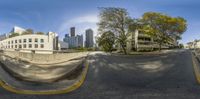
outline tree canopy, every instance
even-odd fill
[[[186,20],[184,18],[180,17],[172,17],[161,13],[153,12],[146,12],[148,13],[144,13],[141,20],[142,21],[144,25],[142,29],[143,31],[149,34],[154,38],[157,43],[159,43],[159,49],[161,49],[161,45],[165,42],[173,38],[177,39],[175,40],[182,38],[180,37],[183,32],[186,31],[187,27]]]
[[[25,29],[27,30],[23,32],[22,35],[33,34],[34,34],[34,31],[31,29]]]
[[[115,38],[117,42],[121,47],[122,48],[124,53],[127,54],[126,49],[126,44],[128,33],[129,24],[131,19],[128,14],[127,10],[123,8],[119,8],[110,7],[106,8],[100,8],[100,12],[99,16],[100,18],[100,22],[98,24],[99,27],[98,30],[100,34],[105,32],[109,31],[113,33],[114,33],[115,37]]]
[[[115,43],[115,37],[114,33],[113,33],[110,31],[102,33],[100,37],[97,38],[97,40],[98,46],[99,46],[106,52],[112,52],[114,43]]]
[[[9,36],[9,38],[16,37],[14,36],[19,36],[19,33],[11,33]]]
[[[46,33],[40,32],[36,32],[36,34],[43,35]]]
[[[128,38],[129,34],[135,32],[135,30],[138,30],[151,36],[155,43],[156,41],[159,46],[160,51],[162,47],[161,46],[165,43],[173,42],[176,40],[177,40],[181,39],[181,35],[187,30],[187,22],[184,18],[180,17],[173,17],[162,13],[154,12],[148,12],[144,13],[142,17],[138,19],[131,18],[128,13],[126,9],[122,8],[109,7],[105,8],[104,7],[102,8],[98,8],[100,9],[100,13],[99,16],[100,20],[98,24],[98,30],[99,34],[103,34],[104,33],[105,34],[100,36],[109,35],[105,33],[109,32],[114,34],[115,40],[118,46],[119,44],[123,50],[124,53],[127,54],[126,49],[126,45]]]

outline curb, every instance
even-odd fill
[[[66,89],[55,91],[57,90],[45,91],[36,91],[28,90],[18,89],[11,86],[10,86],[4,82],[5,81],[0,80],[0,86],[9,91],[15,93],[19,94],[23,94],[38,95],[42,95],[57,94],[62,94],[71,92],[79,88],[80,86],[81,88],[81,86],[85,80],[89,66],[89,62],[88,64],[87,59],[85,65],[84,63],[85,67],[85,71],[84,69],[83,72],[81,74],[81,79],[76,82],[67,88]]]
[[[194,53],[191,53],[192,55],[192,60],[194,71],[195,76],[198,84],[200,84],[200,68],[197,64],[195,60],[196,60],[196,58],[193,54]]]

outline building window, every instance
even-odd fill
[[[40,48],[44,48],[44,44],[42,44],[41,43]]]
[[[26,48],[26,44],[23,44],[23,48]]]
[[[38,48],[38,44],[35,44],[35,48]]]
[[[11,42],[13,45],[13,40]]]
[[[10,46],[7,47],[10,48]]]
[[[10,41],[8,41],[8,44],[10,44]]]
[[[19,45],[19,48],[22,48],[22,45]]]
[[[43,43],[44,41],[44,39],[40,39],[40,42]]]
[[[26,39],[23,39],[23,42],[26,43]]]
[[[13,45],[11,45],[11,48],[13,48]]]
[[[17,48],[17,45],[15,45],[15,48]]]
[[[38,41],[38,39],[36,37],[35,40],[36,44]]]
[[[17,43],[17,40],[15,40],[15,43]]]
[[[19,39],[19,43],[21,43],[21,39]]]
[[[29,48],[32,48],[32,44],[29,44]]]
[[[32,40],[33,39],[29,38],[29,42],[32,42]]]

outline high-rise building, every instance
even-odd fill
[[[70,29],[71,36],[68,35],[70,34],[66,34],[64,39],[63,40],[63,41],[68,43],[70,49],[71,48],[83,47],[83,35],[76,35],[75,37],[75,27],[73,27],[71,28]]]
[[[71,37],[74,37],[75,35],[75,27],[71,27],[70,29],[70,33]]]
[[[87,29],[86,32],[86,36],[85,47],[90,48],[91,46],[92,48],[94,44],[93,37],[93,30],[91,29]]]
[[[78,35],[76,36],[78,40],[78,47],[83,47],[83,35]]]

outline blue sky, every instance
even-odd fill
[[[131,17],[136,18],[141,17],[144,12],[153,11],[157,12],[161,12],[175,17],[180,16],[184,18],[188,21],[188,27],[187,31],[183,34],[182,38],[184,38],[179,42],[185,43],[192,40],[196,39],[200,39],[200,34],[199,30],[200,26],[200,0],[70,0],[14,0],[0,0],[0,34],[10,32],[13,26],[19,26],[25,28],[31,28],[35,31],[39,31],[46,32],[50,31],[57,32],[62,40],[64,34],[69,33],[69,28],[75,25],[77,34],[84,34],[86,28],[92,28],[96,34],[97,30],[96,24],[98,21],[98,11],[99,13],[98,7],[121,7],[127,9]]]

